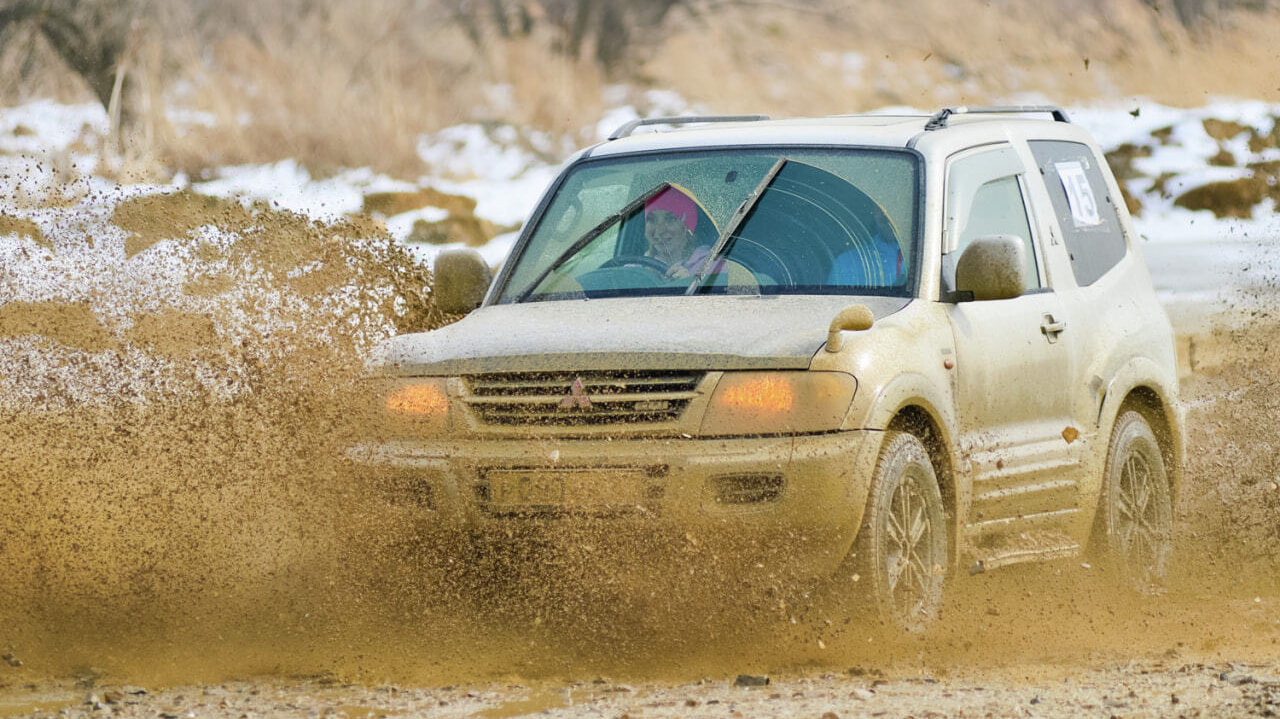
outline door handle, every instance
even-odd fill
[[[1040,327],[1042,332],[1050,343],[1055,343],[1058,339],[1058,335],[1066,330],[1066,322],[1057,320],[1052,314],[1045,314]]]

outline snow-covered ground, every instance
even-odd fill
[[[420,137],[417,150],[426,173],[412,180],[387,177],[358,167],[321,179],[314,178],[298,160],[286,159],[267,165],[222,167],[211,172],[212,180],[194,181],[180,174],[168,185],[132,185],[107,181],[98,176],[100,146],[108,122],[101,107],[93,104],[68,106],[42,101],[0,111],[0,211],[42,222],[38,208],[59,194],[67,200],[108,189],[126,193],[171,191],[182,188],[213,196],[265,201],[276,207],[327,221],[360,212],[365,194],[428,188],[476,199],[475,215],[504,228],[520,225],[558,169],[557,162],[572,149],[567,140],[505,126],[460,125]],[[1175,207],[1174,198],[1199,185],[1249,176],[1252,163],[1280,160],[1280,147],[1251,153],[1246,135],[1219,142],[1206,134],[1204,119],[1238,122],[1264,136],[1273,134],[1280,105],[1251,101],[1218,100],[1196,109],[1181,109],[1140,101],[1067,108],[1070,118],[1090,130],[1106,151],[1128,144],[1148,154],[1132,160],[1140,178],[1126,180],[1127,188],[1144,206],[1134,220],[1140,235],[1153,242],[1216,239],[1280,237],[1275,201],[1268,198],[1259,203],[1250,218],[1215,218],[1213,213]],[[387,230],[400,241],[408,240],[415,219],[440,220],[445,213],[430,207],[386,218]],[[633,105],[612,108],[588,127],[599,141],[623,123],[640,115]],[[699,110],[669,93],[649,93],[649,111],[674,114]],[[480,249],[494,263],[501,260],[514,242],[515,233],[505,233]],[[1209,161],[1225,149],[1236,157],[1234,166],[1215,166]],[[424,245],[414,248],[426,260],[441,247]]]

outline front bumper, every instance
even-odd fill
[[[663,547],[687,553],[691,547],[715,559],[793,575],[819,576],[833,573],[847,553],[860,526],[869,482],[881,443],[881,431],[859,430],[789,437],[693,439],[689,438],[460,440],[432,442],[399,441],[364,444],[349,451],[351,480],[387,497],[386,511],[413,514],[422,532],[461,534],[492,544],[595,535],[619,546]]]

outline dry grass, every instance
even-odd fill
[[[411,179],[428,171],[414,151],[419,135],[462,121],[508,122],[568,136],[595,122],[604,106],[605,76],[594,64],[555,53],[556,37],[543,25],[530,36],[504,41],[491,37],[478,49],[436,0],[379,0],[369,5],[327,0],[303,4],[224,0],[213,23],[179,3],[170,4],[130,55],[145,120],[132,144],[134,164],[159,174],[178,169],[194,175],[220,165],[298,158],[319,174],[341,167],[367,166]],[[1211,94],[1280,99],[1280,13],[1226,15],[1192,33],[1138,0],[1091,0],[1026,3],[1009,0],[705,0],[697,13],[679,9],[667,17],[666,40],[642,49],[627,82],[635,88],[670,88],[705,110],[721,112],[762,111],[777,115],[852,112],[896,103],[923,107],[1008,100],[1035,94],[1060,102],[1139,96],[1173,104],[1198,105]],[[86,99],[87,92],[53,62],[35,38],[21,35],[0,50],[0,99],[11,104],[36,96]],[[209,126],[175,125],[166,110],[175,107],[207,113]]]
[[[1280,98],[1280,53],[1273,39],[1280,30],[1280,14],[1229,16],[1219,25],[1193,33],[1153,12],[1137,0],[1088,0],[1078,3],[1025,3],[995,0],[903,0],[900,4],[837,0],[827,4],[833,11],[802,13],[771,6],[728,6],[715,18],[675,20],[671,40],[644,67],[653,80],[724,111],[767,109],[779,114],[856,112],[893,103],[929,107],[946,104],[1000,101],[1035,93],[1063,103],[1092,99],[1139,96],[1174,104],[1199,105],[1209,94]]]

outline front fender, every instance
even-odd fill
[[[866,399],[868,404],[863,414],[863,428],[883,430],[888,428],[904,408],[916,406],[932,417],[940,434],[939,439],[948,447],[952,447],[956,424],[949,387],[945,389],[939,388],[935,381],[921,374],[907,373],[896,377],[883,387],[873,389],[874,395]]]

